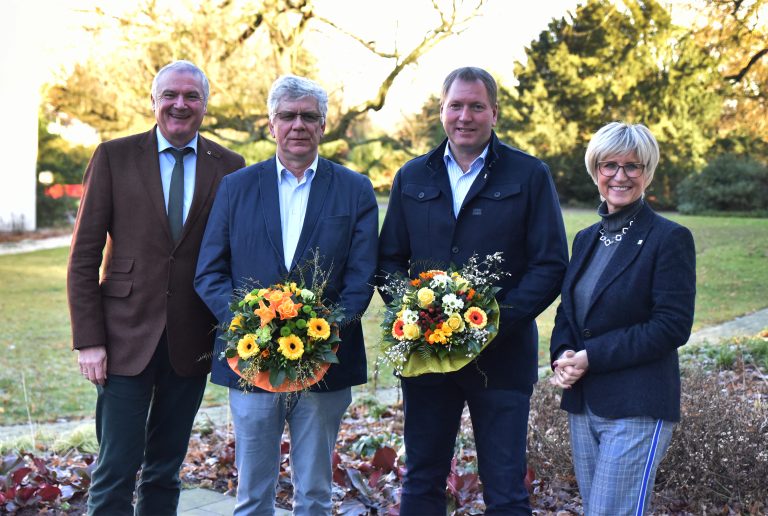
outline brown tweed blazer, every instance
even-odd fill
[[[84,191],[74,230],[68,267],[67,286],[74,349],[106,345],[108,373],[131,376],[139,374],[148,364],[166,327],[171,362],[176,372],[183,377],[209,373],[216,320],[194,291],[193,282],[200,244],[217,187],[223,176],[246,165],[241,156],[201,136],[198,140],[195,186],[193,198],[180,240],[174,246],[167,218],[160,173],[156,132],[155,127],[148,132],[117,139],[99,145],[91,159],[84,176]]]

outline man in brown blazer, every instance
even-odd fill
[[[201,402],[210,365],[216,320],[194,291],[193,282],[200,244],[217,186],[223,176],[246,165],[242,157],[197,134],[206,111],[209,89],[208,80],[200,69],[188,61],[176,61],[159,70],[152,84],[151,98],[157,124],[151,131],[99,144],[84,175],[84,192],[74,231],[67,280],[74,347],[82,375],[97,386],[96,430],[100,451],[89,494],[88,514],[111,515],[133,514],[133,491],[137,490],[136,515],[175,515],[181,486],[178,473],[187,449],[192,423]],[[141,467],[141,477],[136,487],[136,473]]]

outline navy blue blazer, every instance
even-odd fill
[[[333,364],[324,378],[313,390],[336,390],[349,386],[365,383],[367,379],[365,348],[360,320],[371,299],[376,262],[378,208],[370,180],[366,177],[321,157],[311,186],[305,218],[291,269],[291,278],[296,279],[296,267],[310,259],[314,250],[319,249],[322,269],[331,273],[324,294],[330,302],[340,304],[346,311],[340,334],[342,341],[338,351],[340,364]],[[220,323],[231,321],[229,306],[235,288],[256,283],[265,287],[290,277],[284,263],[276,164],[275,157],[228,175],[221,183],[210,214],[200,250],[195,281],[195,289]],[[239,389],[238,377],[219,356],[227,344],[217,337],[214,352],[211,379],[213,383]]]
[[[587,373],[571,388],[563,391],[561,408],[573,413],[581,413],[585,400],[593,412],[602,417],[611,418],[645,416],[672,421],[680,420],[680,380],[677,348],[685,344],[689,337],[693,321],[696,284],[694,240],[688,229],[655,213],[645,204],[596,284],[582,329],[576,323],[573,299],[573,289],[599,240],[600,223],[580,231],[574,239],[572,257],[562,288],[561,303],[558,308],[550,348],[552,362],[567,349],[579,351],[586,348],[589,365]]]
[[[467,385],[501,388],[529,387],[537,381],[538,335],[535,319],[557,296],[567,264],[567,243],[559,203],[549,169],[542,161],[504,144],[493,134],[483,168],[471,186],[457,218],[453,212],[452,192],[443,156],[447,140],[431,152],[406,163],[395,177],[379,243],[379,264],[381,271],[376,281],[381,284],[386,273],[398,272],[415,277],[424,270],[445,267],[452,263],[461,267],[474,253],[481,257],[501,251],[505,260],[503,267],[511,275],[502,281],[497,298],[501,307],[500,333],[473,363],[452,374]],[[408,380],[430,382],[429,374]]]

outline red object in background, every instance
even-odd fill
[[[82,198],[83,188],[82,184],[55,184],[48,187],[44,190],[45,195],[54,199],[58,199],[64,196],[76,198]]]

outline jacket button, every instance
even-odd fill
[[[592,334],[591,330],[587,329],[584,329],[583,332],[583,337],[588,338],[589,338],[593,335]]]
[[[453,246],[451,250],[451,251],[453,254],[457,254],[459,251],[459,247],[457,246]]]
[[[498,192],[498,191],[493,194],[494,198],[498,198],[502,195],[500,194],[502,193]]]
[[[425,195],[425,193],[424,192],[420,192],[418,195],[419,200],[420,199],[423,199]]]
[[[169,289],[168,291],[167,289],[166,294],[167,297],[171,297],[172,295],[172,293]]]

